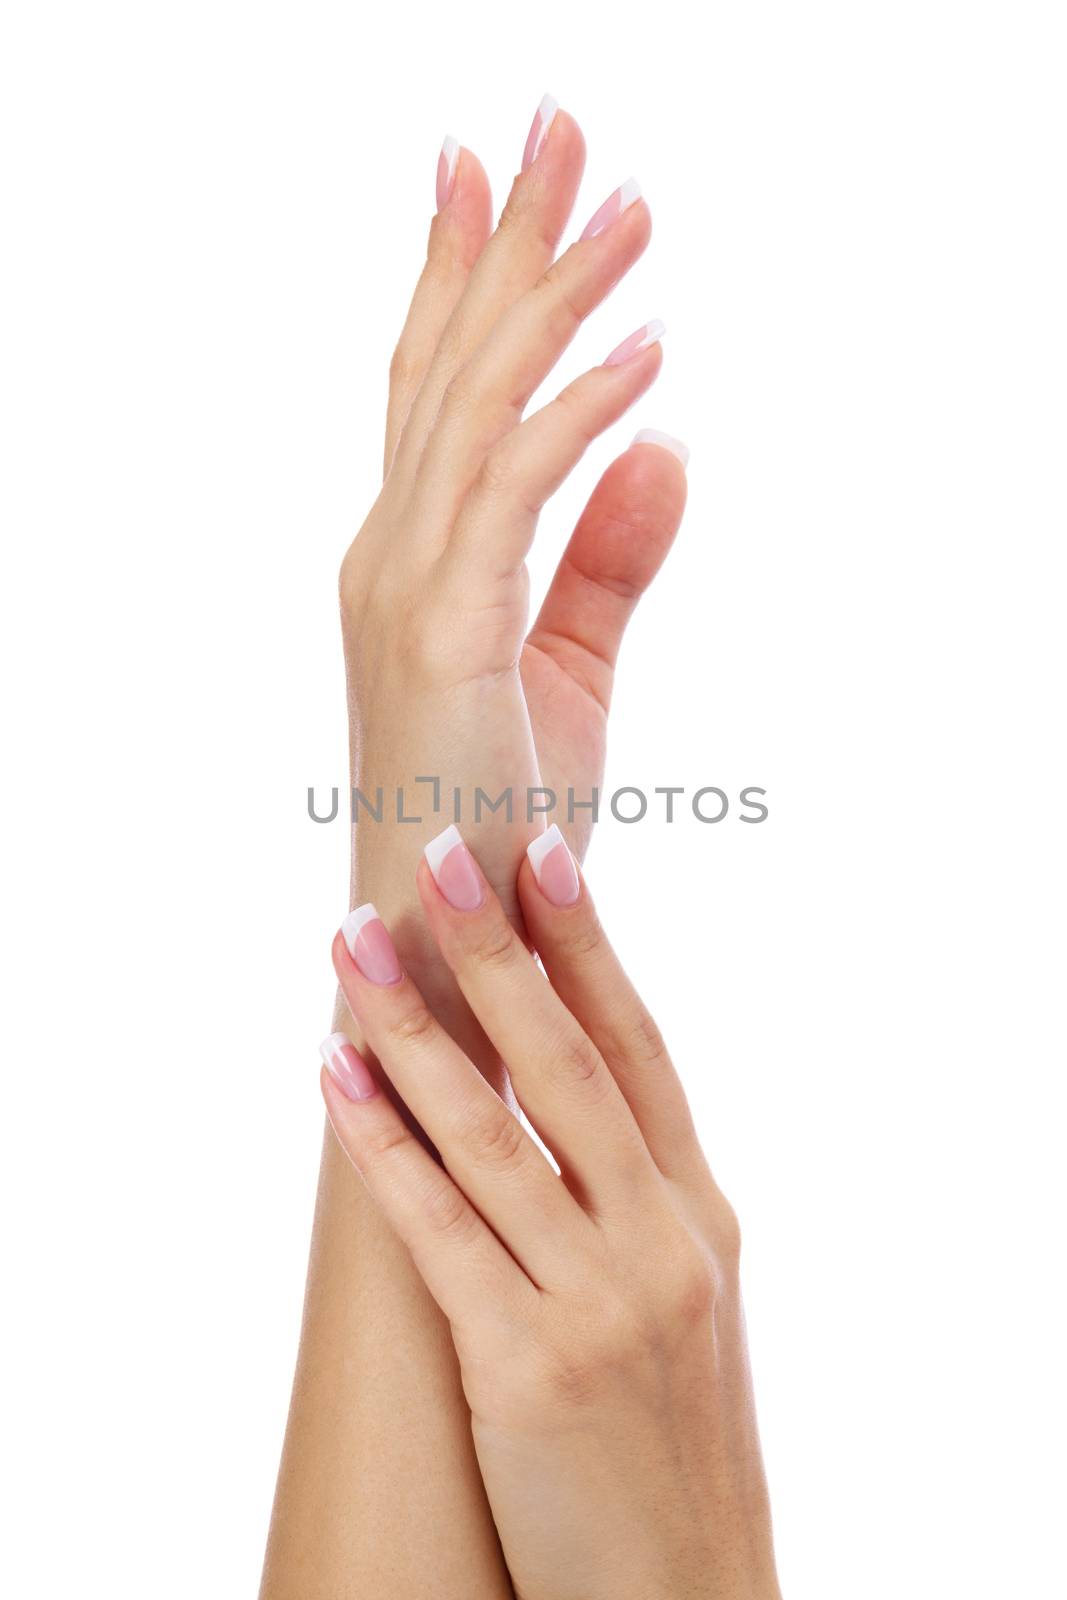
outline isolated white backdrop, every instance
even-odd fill
[[[5,736],[4,957],[5,1450],[11,1457],[1,1587],[18,1597],[254,1594],[291,1376],[321,1125],[315,1047],[331,1016],[330,936],[345,908],[346,835],[306,820],[305,787],[345,782],[345,731],[334,575],[376,486],[386,365],[424,245],[440,137],[450,131],[481,154],[502,200],[539,97],[549,89],[583,122],[591,154],[576,225],[632,171],[656,219],[653,247],[560,365],[571,376],[650,316],[668,323],[659,385],[589,458],[544,518],[532,575],[541,588],[592,482],[637,426],[664,427],[692,444],[690,508],[677,550],[633,627],[618,687],[608,784],[765,785],[772,813],[764,827],[605,823],[588,865],[605,917],[673,1042],[719,1177],[742,1215],[753,1356],[786,1595],[827,1599],[1064,1594],[1060,1081],[1063,1074],[1062,638],[1065,51],[1058,5],[916,2],[738,6],[423,5],[14,3],[0,33]]]

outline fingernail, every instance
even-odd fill
[[[654,429],[645,429],[638,432],[631,441],[631,445],[642,444],[652,444],[657,445],[667,450],[675,456],[685,468],[690,458],[690,452],[689,447],[679,440],[667,434]]]
[[[572,905],[577,901],[579,893],[579,880],[574,860],[558,826],[554,824],[529,844],[527,852],[535,877],[542,892],[553,905],[563,907]]]
[[[591,239],[600,234],[641,196],[640,186],[635,179],[630,178],[611,195],[608,199],[595,213],[580,236],[581,240]]]
[[[613,350],[604,361],[603,365],[612,366],[621,364],[663,338],[666,330],[663,321],[653,320],[632,334]]]
[[[342,922],[341,932],[350,955],[364,976],[375,985],[388,985],[398,982],[402,975],[402,969],[390,935],[374,906],[368,903],[349,912]]]
[[[436,185],[436,203],[438,212],[447,204],[452,192],[460,147],[457,140],[450,135],[444,139],[437,166]]]
[[[526,171],[536,161],[558,109],[558,103],[551,95],[545,94],[534,117],[527,139],[522,160],[522,171]]]
[[[332,1078],[344,1095],[351,1101],[362,1101],[371,1098],[377,1091],[377,1085],[367,1066],[350,1042],[343,1034],[335,1033],[330,1035],[319,1047],[323,1061]]]
[[[481,877],[471,854],[456,826],[452,824],[425,846],[424,854],[438,887],[451,906],[462,911],[473,911],[484,903],[484,891]]]

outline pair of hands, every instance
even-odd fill
[[[574,863],[588,844],[589,812],[545,836],[525,817],[527,790],[588,793],[600,780],[614,663],[628,617],[667,553],[685,505],[684,448],[638,441],[607,470],[586,507],[531,631],[525,561],[541,507],[593,441],[651,385],[662,361],[658,325],[647,325],[525,422],[521,413],[581,323],[640,256],[650,236],[650,211],[630,184],[611,195],[575,244],[554,259],[582,174],[584,143],[574,119],[545,103],[534,120],[519,177],[494,232],[486,177],[473,154],[445,143],[427,261],[391,369],[384,486],[341,571],[354,785],[365,794],[424,793],[418,780],[433,774],[442,796],[514,792],[514,816],[491,812],[431,842],[425,864],[419,828],[356,825],[352,901],[364,901],[333,946],[345,1009],[325,1049],[323,1088],[334,1130],[449,1321],[471,1415],[479,1466],[516,1593],[528,1600],[666,1595],[777,1596],[737,1281],[737,1227],[701,1156],[681,1088],[658,1033],[611,952]],[[560,1168],[548,1162],[510,1108],[504,1061],[517,1099]],[[396,1104],[398,1099],[441,1153],[439,1165]],[[539,951],[550,981],[539,974],[524,939]]]

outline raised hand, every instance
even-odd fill
[[[632,183],[623,184],[596,212],[581,237],[555,259],[584,168],[584,140],[572,117],[545,104],[535,120],[520,173],[494,233],[485,172],[470,151],[447,144],[437,175],[439,209],[431,228],[428,255],[391,368],[383,490],[342,564],[341,587],[352,735],[353,781],[365,795],[405,790],[407,811],[425,814],[432,792],[418,778],[438,778],[443,814],[419,828],[357,825],[354,860],[357,889],[400,919],[410,907],[400,900],[425,836],[451,815],[452,792],[514,795],[511,824],[503,811],[463,816],[491,881],[515,917],[514,874],[525,845],[542,824],[526,817],[526,792],[541,787],[587,794],[600,777],[614,663],[626,621],[669,549],[685,504],[684,448],[671,441],[636,443],[610,466],[589,500],[530,633],[525,561],[543,505],[580,459],[586,447],[649,387],[661,366],[660,325],[648,324],[525,421],[522,411],[580,326],[639,257],[650,237],[650,211]],[[579,854],[588,840],[588,823],[569,829]]]

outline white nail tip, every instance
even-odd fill
[[[541,868],[546,857],[559,845],[565,843],[558,825],[552,824],[547,830],[532,841],[527,848],[527,854],[539,886],[541,881]]]
[[[458,142],[453,136],[449,135],[444,138],[441,153],[446,163],[446,182],[450,183],[454,174],[460,147]]]
[[[558,103],[553,96],[545,94],[538,107],[533,126],[536,131],[528,158],[524,158],[524,170],[536,162],[559,108]]]
[[[641,187],[635,178],[630,177],[620,186],[619,193],[619,215],[641,197]]]
[[[333,1033],[322,1042],[319,1047],[321,1057],[328,1069],[333,1070],[333,1057],[351,1042],[342,1033]]]
[[[350,911],[341,923],[341,932],[350,955],[354,956],[355,941],[362,929],[371,921],[380,920],[379,914],[373,904],[367,903]]]
[[[445,857],[455,846],[464,843],[458,828],[453,823],[424,846],[424,856],[436,881],[439,876],[439,869]]]
[[[690,450],[683,442],[667,434],[655,429],[646,429],[638,432],[631,441],[632,445],[641,444],[653,444],[665,449],[675,456],[685,468],[690,458]]]
[[[663,321],[655,319],[646,325],[643,338],[639,349],[644,349],[663,338],[666,332],[666,327]]]

